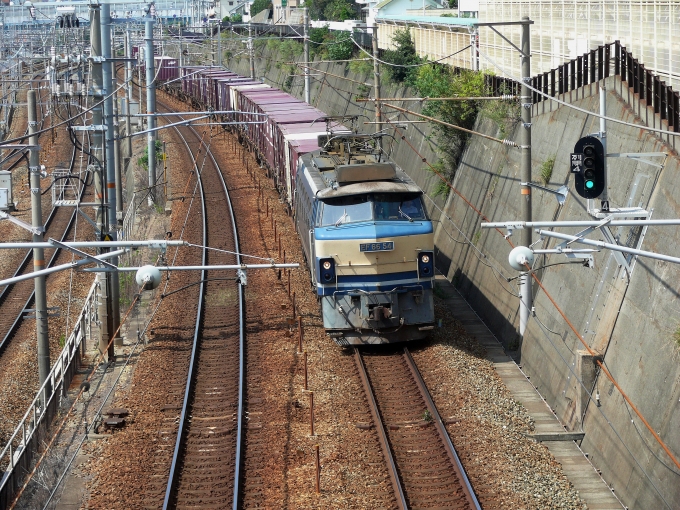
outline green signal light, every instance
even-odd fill
[[[588,189],[592,189],[594,186],[594,182],[589,180],[585,182],[585,187]]]

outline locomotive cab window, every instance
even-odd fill
[[[368,195],[353,195],[351,196],[341,197],[324,202],[321,212],[321,226],[336,226],[347,223],[366,221],[372,220],[371,203]]]
[[[343,224],[370,221],[403,221],[428,220],[420,196],[411,194],[387,193],[377,194],[354,195],[324,200],[321,205],[319,226],[338,226]]]
[[[393,194],[386,193],[382,194],[376,194],[372,196],[376,220],[402,221],[425,220],[427,219],[423,206],[421,198],[418,196],[403,194]]]

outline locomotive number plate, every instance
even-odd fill
[[[394,250],[394,242],[382,242],[380,243],[364,243],[360,244],[360,252],[388,251]]]

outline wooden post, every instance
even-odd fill
[[[302,317],[298,317],[298,353],[302,353],[303,337],[303,332]]]
[[[315,392],[312,391],[308,392],[310,399],[310,430],[311,436],[315,436],[314,423],[314,393]]]
[[[320,463],[320,457],[319,446],[318,444],[314,446],[315,452],[316,479],[316,494],[320,494],[320,470],[321,472]]]
[[[304,390],[308,390],[308,356],[307,351],[304,351]]]

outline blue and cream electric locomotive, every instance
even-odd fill
[[[301,156],[297,172],[294,202],[297,227],[316,290],[322,306],[324,326],[328,335],[341,345],[393,343],[424,338],[434,327],[433,285],[434,281],[434,244],[433,227],[422,204],[422,190],[402,171],[386,158],[380,149],[379,135],[333,134],[320,138],[319,145],[322,149]]]

